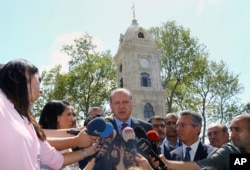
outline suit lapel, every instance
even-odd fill
[[[199,144],[195,154],[194,161],[200,160],[207,157],[207,152],[206,149],[207,151],[206,147],[203,146],[201,142],[199,142]]]

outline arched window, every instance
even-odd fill
[[[138,38],[144,38],[144,34],[141,32],[138,33]]]
[[[151,87],[151,82],[150,75],[147,73],[143,72],[142,74],[141,72],[141,86],[144,87]]]
[[[121,63],[119,68],[120,74],[122,71],[122,65]]]
[[[123,88],[123,78],[121,78],[120,81],[120,88]]]
[[[149,103],[147,103],[144,107],[144,118],[149,118],[155,115],[154,114],[154,113],[152,105]]]

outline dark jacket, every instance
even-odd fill
[[[217,148],[213,147],[214,146],[204,144],[201,142],[199,142],[199,144],[195,154],[194,159],[193,161],[197,161],[203,159],[207,157],[211,154],[217,150]],[[171,160],[184,160],[183,149],[183,147],[181,146],[179,147],[177,147],[177,148],[170,152],[171,156]]]
[[[117,133],[116,137],[112,142],[110,145],[106,154],[96,162],[96,164],[94,168],[94,170],[113,170],[117,169],[115,167],[118,162],[118,160],[112,159],[110,155],[111,151],[118,148],[122,145],[123,141],[121,135],[119,134],[119,130],[116,124],[115,120],[114,119],[112,123]],[[143,127],[146,132],[153,129],[151,124],[143,120],[137,119],[132,117],[131,120],[131,127],[134,128],[138,126],[139,126]],[[127,162],[125,161],[124,162],[126,167]]]

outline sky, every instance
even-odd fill
[[[39,67],[40,71],[47,70],[60,63],[66,71],[68,58],[70,57],[60,51],[63,44],[72,44],[73,40],[81,36],[86,33],[93,37],[93,42],[98,46],[97,50],[102,51],[110,50],[113,57],[116,53],[118,48],[120,33],[124,34],[132,22],[133,16],[132,6],[134,5],[135,18],[141,27],[148,29],[151,27],[160,27],[164,22],[173,21],[191,31],[191,36],[198,39],[200,44],[205,44],[209,53],[209,59],[219,62],[224,61],[230,71],[235,74],[239,74],[239,81],[244,86],[244,90],[240,97],[243,103],[250,102],[250,76],[248,68],[250,61],[250,0],[132,0],[42,0],[38,1],[34,0],[2,0],[0,3],[0,63],[6,63],[11,60],[17,58],[25,58],[34,64]]]

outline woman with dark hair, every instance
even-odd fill
[[[0,71],[0,122],[1,126],[0,131],[1,140],[0,151],[0,169],[8,169],[29,170],[40,169],[40,163],[48,166],[52,169],[59,169],[66,165],[68,165],[83,159],[87,156],[85,150],[79,150],[71,153],[63,154],[58,151],[47,142],[45,134],[42,129],[33,116],[31,106],[38,98],[42,92],[40,88],[41,77],[40,79],[38,68],[29,62],[23,59],[16,59],[5,64]],[[77,136],[84,135],[85,139],[85,147],[91,146],[96,137],[90,136],[83,131]],[[62,143],[66,139],[62,139]]]
[[[70,103],[66,101],[56,100],[52,100],[45,105],[42,111],[40,116],[39,123],[43,129],[63,129],[74,128],[74,124],[76,117],[76,113],[75,115],[74,109],[70,104]]]
[[[72,128],[75,126],[76,116],[73,106],[71,106],[69,102],[61,100],[52,100],[47,103],[44,107],[42,111],[40,116],[39,123],[43,129],[67,129]],[[78,162],[71,164],[63,168],[63,170],[79,170],[79,166]],[[85,149],[88,154],[90,155],[95,153],[97,145],[93,145],[90,147]],[[61,151],[64,155],[66,153],[73,152],[71,148]],[[46,165],[41,165],[41,169],[44,170],[48,169]]]

